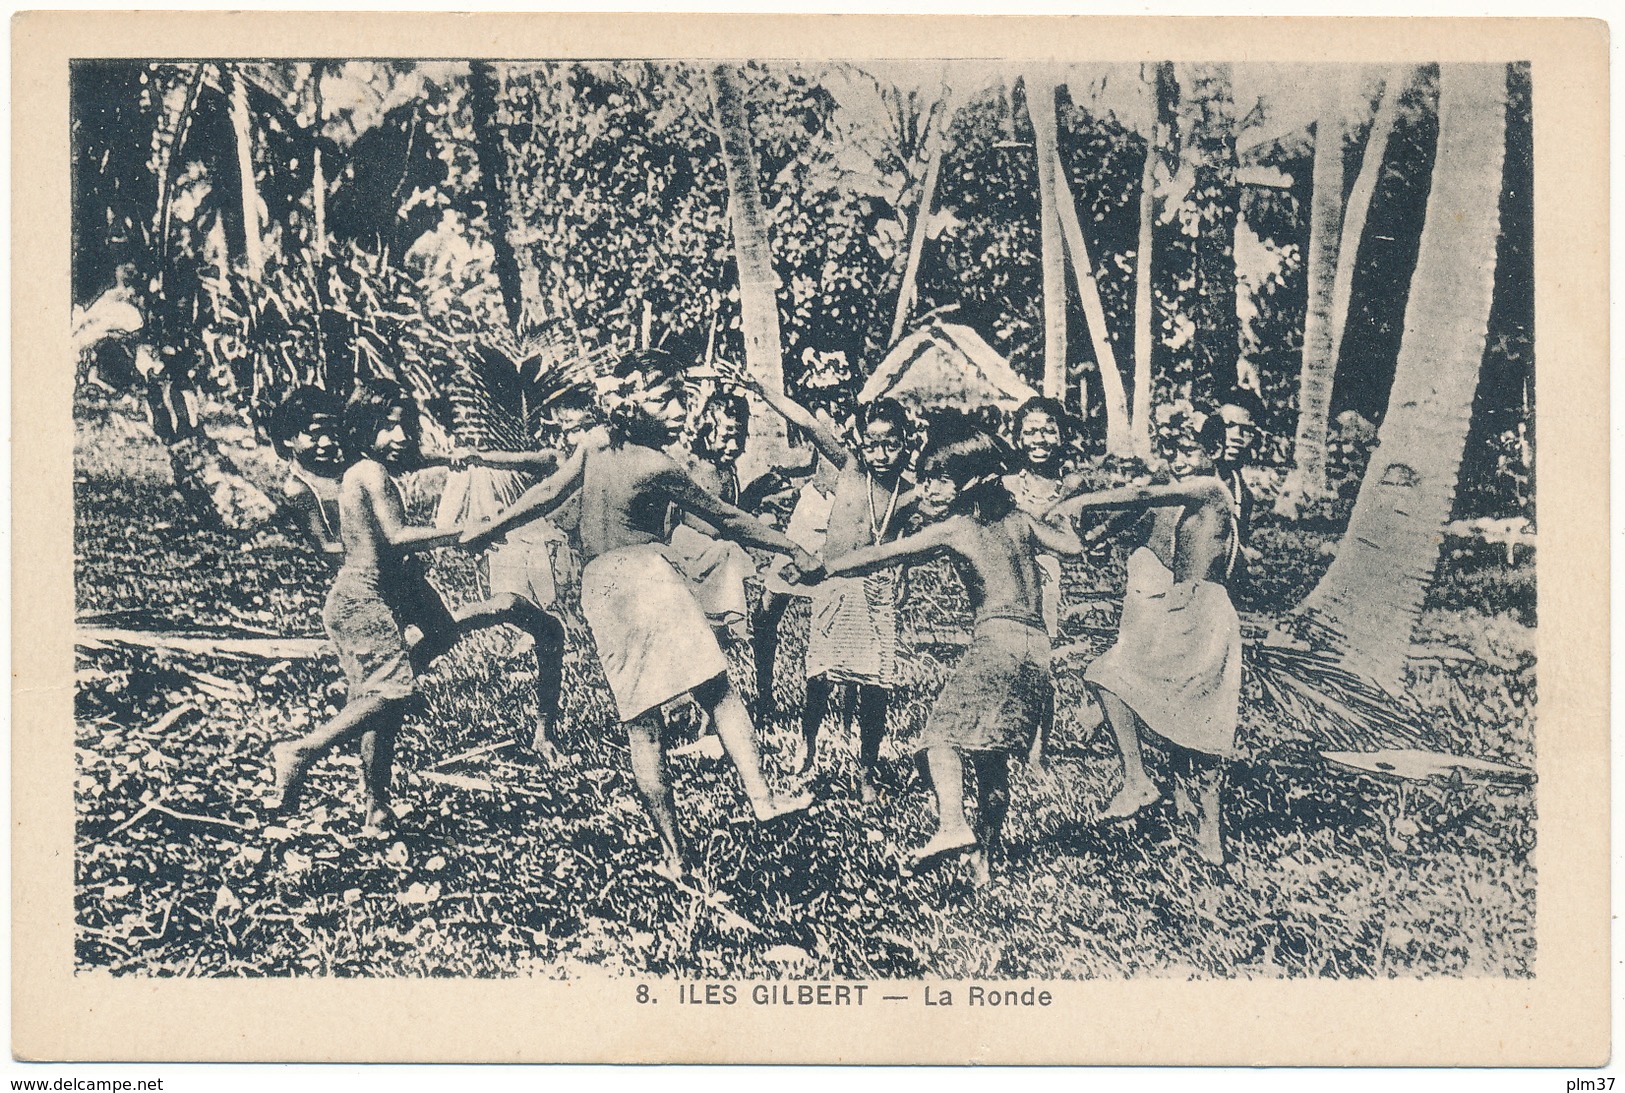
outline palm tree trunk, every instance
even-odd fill
[[[1067,387],[1066,352],[1067,348],[1065,275],[1059,219],[1056,180],[1055,120],[1052,82],[1028,75],[1024,80],[1028,112],[1034,133],[1037,158],[1037,179],[1040,198],[1041,260],[1045,336],[1044,349],[1043,392],[1048,397],[1064,400]]]
[[[1385,79],[1380,104],[1366,140],[1359,173],[1352,189],[1344,215],[1333,287],[1331,326],[1331,355],[1334,362],[1339,361],[1349,308],[1356,260],[1366,221],[1398,113],[1399,101],[1414,81],[1419,70],[1414,66],[1395,66]]]
[[[1342,106],[1337,79],[1328,79],[1323,83],[1315,137],[1309,238],[1307,250],[1308,298],[1305,320],[1293,468],[1276,503],[1277,514],[1294,519],[1330,498],[1325,466],[1329,415],[1336,363],[1332,350],[1332,307],[1335,272],[1338,262],[1340,221],[1343,213],[1343,145]]]
[[[1098,285],[1064,168],[1057,153],[1054,163],[1057,203],[1063,235],[1072,260],[1072,266],[1101,378],[1106,418],[1106,453],[1112,456],[1125,457],[1132,454],[1126,395],[1120,371],[1110,339]]]
[[[314,229],[314,247],[318,257],[325,255],[327,251],[326,210],[326,181],[321,144],[325,119],[324,101],[321,86],[321,81],[325,66],[319,61],[312,65],[311,83],[314,117],[312,140],[312,194]]]
[[[468,98],[472,117],[475,152],[480,169],[481,192],[486,206],[492,243],[495,255],[494,266],[510,329],[519,330],[524,316],[523,285],[517,256],[511,241],[512,222],[507,190],[508,163],[496,114],[500,80],[493,65],[488,62],[471,62]]]
[[[902,340],[910,309],[914,301],[917,278],[933,205],[945,140],[944,135],[950,121],[952,108],[949,98],[945,96],[937,105],[928,121],[927,144],[927,164],[895,314],[889,343],[894,346]]]
[[[1171,62],[1160,62],[1150,70],[1147,80],[1151,106],[1139,198],[1139,222],[1136,259],[1133,347],[1134,359],[1131,429],[1131,449],[1134,456],[1148,462],[1153,456],[1151,399],[1152,395],[1153,316],[1153,231],[1156,209],[1156,165],[1168,151],[1161,146],[1172,131],[1170,122],[1176,85]]]
[[[712,70],[715,118],[730,195],[729,212],[738,276],[747,369],[770,391],[782,392],[784,382],[775,276],[766,218],[761,199],[758,168],[751,137],[739,73],[733,65],[719,64]],[[764,411],[750,415],[750,435],[747,454],[758,467],[783,460],[787,453],[786,433],[780,415]],[[755,468],[741,467],[742,476]]]
[[[1506,67],[1487,64],[1448,64],[1441,67],[1438,150],[1390,403],[1345,536],[1333,563],[1301,610],[1331,633],[1348,665],[1393,692],[1401,688],[1411,636],[1435,567],[1454,497],[1484,351],[1495,278],[1505,132]]]
[[[247,83],[238,72],[232,72],[230,83],[230,111],[241,191],[245,265],[249,281],[258,285],[264,268],[263,239],[260,215],[260,202],[253,163],[252,124],[247,98]]]

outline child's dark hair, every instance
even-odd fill
[[[1207,416],[1196,435],[1200,444],[1211,457],[1218,457],[1224,450],[1226,438],[1226,421],[1216,412]]]
[[[409,435],[418,436],[421,428],[420,412],[417,402],[401,387],[393,382],[373,380],[356,388],[344,410],[343,424],[347,438],[346,451],[356,458],[366,458],[372,453],[378,433],[385,427],[392,410],[403,410],[403,423]]]
[[[696,454],[706,455],[714,451],[714,438],[718,420],[736,420],[743,428],[748,426],[750,415],[749,402],[743,394],[725,391],[716,391],[707,400],[696,416],[692,447]]]
[[[604,400],[605,423],[612,445],[618,447],[628,443],[658,449],[663,447],[672,439],[665,425],[652,418],[633,396],[633,385],[655,386],[660,384],[681,382],[684,367],[674,355],[658,349],[645,349],[623,355],[611,370],[611,376],[620,381],[619,389],[607,395]]]
[[[948,510],[950,514],[965,514],[982,523],[993,523],[1009,515],[1016,507],[1015,499],[1002,480],[1002,475],[1009,472],[1012,463],[1010,450],[1002,441],[964,419],[944,421],[930,436],[920,457],[920,478],[946,478],[954,482],[960,492]]]
[[[677,381],[682,378],[684,367],[679,358],[668,352],[654,347],[627,353],[618,359],[611,374],[617,378],[641,377],[648,383]]]
[[[306,385],[292,389],[272,410],[266,420],[266,430],[274,450],[281,457],[290,459],[289,442],[306,429],[315,417],[325,415],[333,418],[335,429],[339,428],[344,414],[344,406],[341,399],[318,387]]]
[[[883,396],[858,405],[856,413],[856,428],[860,436],[872,423],[883,422],[891,424],[901,437],[907,437],[911,430],[911,422],[907,411],[902,404],[892,398]]]
[[[1070,432],[1071,420],[1063,405],[1056,399],[1044,396],[1034,396],[1019,406],[1014,412],[1011,419],[1011,436],[1018,439],[1027,417],[1036,412],[1044,413],[1052,419],[1061,431],[1064,442]]]

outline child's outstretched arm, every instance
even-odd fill
[[[491,468],[527,471],[533,473],[550,474],[558,469],[563,459],[557,450],[549,448],[530,452],[469,449],[460,450],[454,455],[467,464]]]
[[[369,461],[359,465],[350,472],[357,475],[360,489],[380,535],[387,544],[406,554],[449,544],[456,541],[461,528],[444,529],[407,523],[399,493],[389,481],[388,473],[381,465]]]
[[[469,526],[461,535],[461,545],[472,548],[480,547],[515,527],[554,511],[580,486],[584,475],[587,448],[583,444],[554,473],[527,491],[487,523]]]
[[[930,525],[918,533],[868,547],[859,548],[831,559],[826,564],[826,571],[831,576],[852,576],[870,573],[897,563],[926,556],[947,547],[951,540],[956,522],[951,519]]]
[[[735,369],[730,376],[733,381],[755,394],[773,410],[790,423],[807,432],[815,447],[837,467],[844,467],[853,459],[853,454],[834,432],[817,419],[815,415],[783,393],[771,391],[756,377],[747,371]]]
[[[1028,515],[1027,520],[1034,538],[1042,549],[1063,556],[1074,557],[1082,555],[1085,551],[1085,545],[1069,522],[1059,519],[1053,522],[1037,519]]]
[[[713,527],[721,538],[789,556],[797,569],[810,574],[820,572],[822,568],[818,561],[781,533],[737,507],[729,504],[700,486],[680,467],[671,462],[654,476],[653,482],[682,513],[697,517]]]
[[[1164,484],[1134,485],[1078,494],[1058,501],[1043,516],[1047,523],[1058,517],[1074,518],[1085,509],[1119,510],[1139,508],[1202,503],[1210,491],[1203,477],[1195,477]]]

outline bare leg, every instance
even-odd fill
[[[308,768],[334,747],[374,728],[380,719],[399,715],[397,707],[402,700],[373,696],[364,696],[348,703],[335,717],[302,738],[277,744],[270,750],[275,779],[272,792],[263,803],[271,813],[286,813],[295,807]]]
[[[803,761],[797,773],[804,775],[812,770],[815,762],[817,739],[821,725],[827,713],[832,686],[827,677],[820,676],[807,680],[805,700],[802,713],[802,731],[804,743]]]
[[[809,793],[793,797],[780,797],[771,792],[762,771],[759,754],[754,739],[754,729],[747,710],[725,673],[696,690],[695,698],[709,711],[718,736],[738,771],[743,787],[758,820],[765,820],[804,809],[812,801]]]
[[[537,665],[536,689],[539,720],[526,743],[539,755],[551,763],[559,758],[553,735],[559,712],[565,639],[564,626],[551,614],[524,597],[511,593],[504,593],[463,607],[452,613],[454,625],[449,641],[440,641],[448,649],[461,634],[504,623],[516,626],[532,637]]]
[[[971,757],[977,781],[978,808],[983,850],[990,858],[1002,849],[1002,835],[1010,804],[1008,757],[1003,752],[975,752]]]
[[[874,779],[879,763],[880,746],[885,734],[890,695],[886,688],[871,684],[857,684],[857,715],[859,738],[860,789],[863,801],[870,804],[879,798]]]
[[[773,683],[779,637],[779,627],[792,598],[785,594],[768,592],[763,595],[761,613],[753,628],[753,652],[757,684],[756,718],[760,721],[766,721],[777,711]]]
[[[1197,826],[1196,831],[1198,852],[1207,862],[1222,866],[1226,857],[1222,835],[1220,801],[1224,779],[1224,769],[1218,760],[1193,754],[1191,758],[1192,773],[1196,791]]]
[[[364,793],[363,799],[365,817],[364,834],[386,835],[394,827],[394,814],[390,809],[391,787],[396,739],[401,721],[399,709],[392,709],[388,717],[380,716],[373,727],[361,735],[360,744]]]
[[[938,830],[928,842],[912,855],[912,867],[917,870],[927,869],[944,861],[951,855],[977,846],[977,838],[967,819],[964,809],[964,769],[963,760],[958,750],[950,746],[939,746],[926,749],[926,760],[938,805]]]
[[[660,726],[657,714],[646,713],[624,724],[628,735],[631,764],[635,784],[649,812],[662,845],[663,856],[662,872],[674,880],[686,874],[686,864],[675,814],[675,806],[660,739]]]
[[[1116,819],[1130,816],[1158,799],[1160,792],[1145,770],[1139,738],[1140,718],[1120,699],[1108,691],[1101,689],[1097,691],[1103,709],[1117,739],[1122,757],[1124,770],[1124,786],[1102,812],[1102,818]]]

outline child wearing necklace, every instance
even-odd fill
[[[806,662],[807,694],[802,715],[804,750],[801,772],[813,769],[817,740],[836,683],[852,687],[858,724],[861,797],[867,803],[879,799],[875,779],[892,691],[898,685],[895,571],[825,581],[811,589],[812,605]],[[906,472],[909,459],[907,414],[897,401],[884,397],[859,406],[856,417],[856,444],[851,447],[801,405],[783,395],[769,391],[751,377],[742,375],[738,379],[790,423],[804,430],[835,472],[823,552],[829,558],[894,539],[899,531],[899,511],[910,501],[912,484]]]

